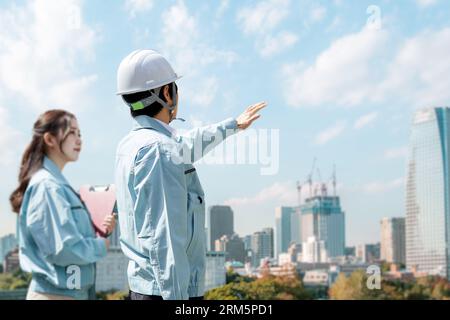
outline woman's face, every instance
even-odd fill
[[[78,160],[82,147],[82,143],[80,130],[76,119],[72,119],[70,125],[69,133],[67,135],[62,145],[62,152],[67,162],[73,162]]]

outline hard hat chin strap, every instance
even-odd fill
[[[174,120],[174,112],[177,107],[177,100],[178,94],[174,84],[172,86],[172,92],[173,102],[172,106],[169,106],[168,103],[163,100],[159,97],[160,92],[163,87],[158,88],[151,92],[151,96],[135,103],[127,103],[132,110],[135,111],[141,110],[151,105],[156,102],[160,103],[163,107],[169,111],[169,123]]]

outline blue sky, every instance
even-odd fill
[[[269,0],[263,1],[172,1],[134,0],[130,1],[76,0],[0,1],[0,138],[2,183],[0,187],[0,235],[15,231],[15,217],[9,210],[8,195],[15,186],[20,156],[30,137],[32,123],[43,110],[56,107],[71,110],[78,116],[84,139],[84,149],[79,162],[69,165],[64,173],[75,188],[85,184],[112,184],[116,143],[129,131],[131,121],[126,107],[115,95],[116,71],[121,59],[134,49],[154,48],[169,58],[177,72],[184,76],[180,83],[180,116],[188,120],[186,124],[176,123],[178,130],[237,116],[250,104],[265,100],[269,105],[255,129],[280,129],[279,171],[276,175],[262,176],[258,165],[199,165],[198,169],[206,194],[207,205],[230,204],[235,212],[235,229],[242,236],[274,224],[275,206],[295,205],[297,200],[295,181],[305,179],[316,156],[323,180],[329,180],[334,163],[337,169],[338,189],[346,215],[347,245],[379,241],[379,222],[382,217],[404,216],[404,180],[410,120],[415,108],[450,105],[450,3],[444,0],[352,1]]]

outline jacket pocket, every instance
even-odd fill
[[[190,202],[189,209],[189,217],[191,218],[189,222],[191,226],[188,230],[191,230],[190,238],[187,249],[189,253],[196,245],[199,239],[202,235],[204,226],[203,227],[204,221],[204,201],[203,197],[197,194],[193,193],[188,193],[188,201]]]

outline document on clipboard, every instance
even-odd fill
[[[80,196],[83,201],[88,209],[94,226],[98,234],[103,237],[107,236],[106,229],[102,225],[105,218],[110,215],[116,215],[116,194],[114,185],[102,186],[95,186],[85,185],[80,188]]]

